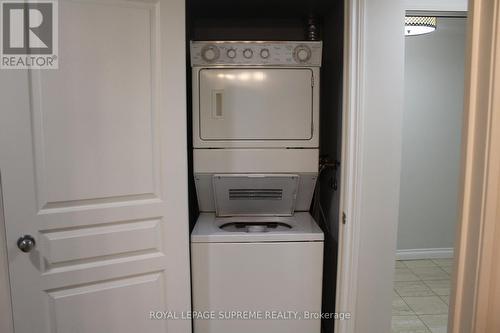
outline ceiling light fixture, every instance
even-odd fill
[[[432,32],[436,30],[437,26],[437,17],[412,16],[405,16],[405,36],[409,36],[427,34]]]

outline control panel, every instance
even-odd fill
[[[192,66],[220,65],[250,65],[303,66],[312,67],[321,65],[322,41],[275,41],[271,42],[255,41],[250,42],[224,41],[191,41],[191,62]]]

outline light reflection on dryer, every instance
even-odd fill
[[[223,79],[234,80],[247,81],[251,80],[258,81],[264,81],[266,78],[266,74],[263,72],[241,72],[239,75],[221,73],[217,74],[217,77]]]

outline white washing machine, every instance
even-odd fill
[[[300,175],[288,174],[215,174],[212,179],[216,212],[201,213],[191,235],[191,253],[193,309],[196,313],[213,313],[210,319],[194,318],[194,333],[252,333],[256,332],[269,333],[320,333],[321,320],[317,317],[321,310],[323,249],[323,233],[309,213],[295,210]]]
[[[193,167],[200,215],[191,236],[192,291],[194,318],[194,333],[320,333],[322,321],[317,317],[321,310],[323,249],[323,233],[308,212],[313,194],[318,170],[319,109],[319,68],[321,61],[321,42],[209,42],[191,43],[191,60],[193,67]]]
[[[321,322],[317,319],[306,319],[309,313],[319,314],[321,310],[323,247],[323,233],[309,214],[304,212],[289,217],[234,217],[217,218],[213,213],[202,213],[191,235],[193,311],[213,311],[216,319],[202,319],[194,321],[194,333],[320,333]],[[238,311],[243,316],[248,315],[248,319],[238,318]]]

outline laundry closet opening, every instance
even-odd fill
[[[207,204],[197,194],[197,189],[214,186],[208,190],[213,196],[220,213],[229,219],[235,210],[253,215],[257,201],[284,216],[291,210],[286,204],[289,197],[295,195],[293,184],[298,182],[299,196],[294,202],[296,210],[309,212],[324,233],[321,312],[335,313],[339,218],[342,108],[343,44],[343,1],[258,0],[237,2],[226,0],[187,0],[186,5],[186,56],[188,141],[190,224],[190,233]],[[294,109],[309,107],[309,96],[291,102],[285,97],[273,107],[273,116],[264,121],[258,120],[262,126],[257,126],[259,137],[274,142],[293,142],[287,150],[307,150],[307,142],[314,134],[318,135],[319,151],[319,160],[304,161],[305,157],[297,160],[297,164],[315,163],[315,177],[297,172],[299,180],[295,180],[293,176],[271,173],[263,178],[247,178],[246,172],[221,179],[215,179],[216,169],[210,179],[200,179],[194,170],[193,148],[208,143],[206,151],[224,151],[225,146],[217,146],[214,142],[230,142],[235,137],[241,150],[253,150],[253,145],[244,143],[257,139],[256,134],[249,130],[255,119],[247,118],[247,126],[238,127],[234,120],[227,115],[227,126],[222,120],[235,106],[225,89],[213,89],[205,94],[201,77],[208,82],[213,78],[228,79],[240,77],[242,86],[248,80],[262,80],[267,73],[253,69],[251,65],[245,72],[235,68],[217,68],[198,72],[193,77],[191,41],[235,41],[296,42],[295,49],[302,44],[311,47],[317,44],[307,44],[312,38],[321,41],[321,67],[317,68],[321,82],[318,100],[312,103],[319,103],[319,119],[314,119],[313,113],[298,114]],[[290,217],[283,216],[273,219],[262,216],[252,219],[240,216],[221,224],[235,236],[244,231],[256,237],[262,234],[289,230]],[[310,69],[287,71],[276,65],[272,90],[262,92],[262,99],[286,93],[288,82],[312,75]],[[254,99],[249,92],[245,104],[238,107],[242,113],[251,110],[264,119],[269,110],[263,108],[260,100]],[[211,165],[221,164],[226,157],[222,154],[211,154],[207,159]],[[321,332],[333,332],[333,319],[322,319]],[[210,119],[204,120],[200,104],[203,97],[211,110],[208,114]],[[261,48],[244,56],[265,58],[269,53]],[[300,200],[302,187],[311,192],[312,200]],[[221,50],[208,50],[207,58],[218,57]],[[223,48],[224,57],[233,58],[232,49]],[[245,181],[254,185],[245,187],[235,188],[234,184],[246,184]],[[271,151],[265,146],[258,158],[265,158],[265,151]],[[262,163],[257,160],[247,159],[244,163]],[[226,196],[216,193],[222,189],[228,190]],[[211,121],[211,126],[203,127],[203,121]],[[301,92],[302,87],[298,84],[292,87]],[[303,126],[294,126],[301,118]],[[319,129],[319,133],[311,133],[311,128]],[[299,205],[307,205],[304,209],[296,209]],[[233,157],[228,160],[238,164]],[[198,138],[200,142],[194,142],[193,137]],[[278,206],[280,199],[285,204]],[[230,126],[232,120],[234,128]]]

